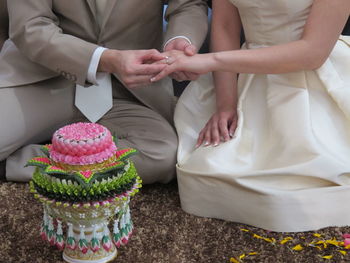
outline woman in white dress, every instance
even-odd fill
[[[350,13],[350,0],[214,0],[211,42],[212,53],[188,57],[175,53],[168,55],[167,62],[169,66],[151,81],[155,81],[175,71],[185,71],[203,74],[213,71],[213,79],[210,73],[191,83],[180,98],[176,109],[175,122],[179,137],[178,164],[177,168],[179,189],[183,210],[199,216],[212,217],[243,223],[274,231],[307,231],[329,226],[350,225],[350,210],[348,204],[350,197],[350,40],[340,34]],[[246,42],[240,50],[239,39],[241,24],[245,30]]]

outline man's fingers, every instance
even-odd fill
[[[165,64],[144,64],[140,65],[137,65],[127,73],[135,75],[155,75],[162,71],[166,66]]]
[[[196,54],[197,52],[196,47],[193,45],[189,44],[185,47],[184,52],[187,56],[192,56]]]
[[[190,81],[197,80],[199,76],[199,75],[194,73],[188,72],[184,72],[180,71],[182,72],[175,72],[170,75],[170,77],[174,79],[179,82],[184,81]]]
[[[144,55],[141,57],[142,61],[151,61],[149,60],[157,61],[161,60],[165,58],[165,56],[158,51],[156,50],[146,50]]]
[[[183,73],[185,72],[175,72],[173,73],[169,76],[179,82],[187,80],[187,78],[185,74]]]
[[[123,79],[122,80],[123,84],[128,88],[135,88],[144,86],[149,85],[150,85],[150,77],[151,79],[152,75],[135,75],[133,76],[129,76]]]
[[[191,81],[196,80],[198,79],[200,75],[195,73],[189,72],[184,72],[185,76],[186,76],[186,80],[190,80]]]

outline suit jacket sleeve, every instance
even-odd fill
[[[10,37],[20,51],[27,57],[34,62],[38,63],[51,70],[57,72],[66,78],[81,85],[85,85],[89,63],[94,51],[98,46],[83,40],[72,35],[64,34],[59,26],[59,20],[52,10],[52,0],[9,0],[8,6],[10,21]]]
[[[173,37],[178,36],[184,36],[188,37],[195,46],[199,49],[205,39],[208,28],[208,20],[207,13],[208,9],[206,0],[168,0],[168,7],[165,16],[165,18],[168,23],[167,30],[165,36],[165,41]]]
[[[8,37],[8,19],[7,6],[6,1],[0,1],[0,51],[4,42]]]

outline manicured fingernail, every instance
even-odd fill
[[[215,147],[219,145],[218,143],[214,143],[213,146]]]
[[[206,141],[204,144],[204,146],[208,146],[210,143]]]
[[[233,137],[233,133],[231,133],[228,135],[232,138]]]
[[[154,76],[153,78],[150,79],[151,82],[154,82],[155,80]]]
[[[196,143],[195,148],[197,148],[201,145],[199,144],[197,144]]]

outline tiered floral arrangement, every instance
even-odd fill
[[[41,230],[41,235],[44,240],[64,251],[63,258],[68,262],[107,262],[116,256],[116,249],[128,242],[133,229],[129,206],[130,198],[137,193],[141,185],[141,181],[132,162],[129,157],[137,152],[135,149],[117,149],[117,144],[108,129],[98,124],[90,123],[76,123],[64,127],[56,131],[53,136],[51,145],[45,145],[42,149],[44,156],[34,158],[28,162],[28,166],[36,166],[30,186],[32,192],[44,205],[44,215]],[[110,221],[114,223],[112,236],[109,230]]]

